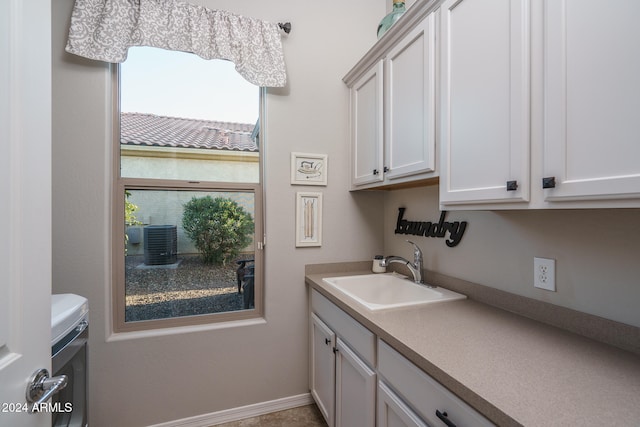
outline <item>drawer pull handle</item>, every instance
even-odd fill
[[[330,345],[331,343],[331,339],[327,338],[325,338],[325,343],[326,345]]]
[[[447,412],[441,412],[438,410],[436,410],[436,416],[441,420],[449,427],[456,427],[456,425],[448,419],[448,415]]]
[[[544,177],[542,180],[542,185],[543,189],[554,188],[556,187],[555,177]]]

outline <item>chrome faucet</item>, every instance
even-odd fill
[[[414,262],[412,263],[404,258],[397,256],[391,256],[383,258],[379,263],[381,267],[386,267],[392,263],[402,263],[406,265],[411,272],[413,276],[414,282],[420,284],[425,284],[422,277],[423,263],[423,255],[421,249],[413,242],[408,240],[406,241],[414,246]]]

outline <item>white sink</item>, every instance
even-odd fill
[[[390,273],[388,274],[372,274],[352,276],[344,276],[324,278],[323,281],[359,303],[369,310],[374,311],[435,303],[454,300],[465,299],[466,296],[440,287],[432,288],[414,282],[399,274]]]

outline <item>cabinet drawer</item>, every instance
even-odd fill
[[[345,341],[349,343],[349,347],[355,351],[369,366],[375,367],[375,335],[330,301],[315,290],[312,290],[311,299],[312,311],[339,336]]]
[[[447,414],[447,418],[458,427],[473,426],[494,426],[488,420],[446,389],[423,371],[383,341],[379,340],[378,347],[378,372],[406,403],[424,419],[429,425],[438,426],[445,426],[444,422],[437,417],[436,411]]]

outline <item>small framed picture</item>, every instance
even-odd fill
[[[312,185],[327,186],[327,154],[313,154],[293,152],[291,154],[291,184],[296,185]]]
[[[296,192],[296,247],[306,247],[321,246],[322,242],[322,193],[300,192]]]

